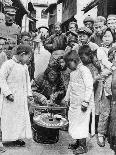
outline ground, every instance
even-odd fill
[[[12,147],[8,148],[9,147],[5,148],[8,150],[4,153],[1,154],[6,155],[73,155],[73,153],[72,151],[68,149],[68,144],[73,141],[72,140],[70,136],[69,137],[68,132],[64,131],[60,131],[59,141],[57,143],[49,145],[50,144],[39,144],[33,141],[26,141],[26,147],[16,148],[18,147],[14,148],[15,147],[11,148]],[[97,145],[95,135],[93,138],[88,140],[88,148],[89,150],[87,154],[85,155],[114,155],[113,151],[110,149],[108,144],[106,141],[106,146],[103,148],[101,148]]]

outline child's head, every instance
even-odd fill
[[[3,48],[7,39],[3,37],[0,37],[0,51],[4,49]]]
[[[103,35],[102,40],[104,45],[109,46],[114,42],[115,42],[115,36],[114,31],[110,28],[109,28],[105,29],[105,31],[103,33]]]
[[[76,32],[78,28],[78,27],[77,23],[73,21],[74,22],[70,22],[69,25],[69,31],[74,32]]]
[[[97,16],[97,17],[94,22],[94,30],[96,34],[101,35],[103,31],[106,26],[106,21],[105,17],[101,16]]]
[[[89,40],[89,39],[92,34],[92,32],[89,28],[85,27],[81,27],[83,28],[79,28],[78,31],[78,41],[82,43],[82,44],[86,44]]]
[[[19,61],[23,64],[29,64],[30,61],[32,56],[32,48],[28,45],[21,44],[17,47],[16,51],[15,55],[16,55]]]
[[[78,65],[81,61],[79,56],[76,50],[72,50],[68,52],[64,57],[64,59],[68,68],[72,70],[76,70],[76,69]]]
[[[88,46],[90,45],[84,45],[80,47],[78,51],[78,53],[80,57],[80,58],[84,65],[87,65],[91,63],[92,62],[91,59],[91,54],[92,52],[90,47]]]
[[[107,26],[110,28],[115,30],[116,28],[116,15],[112,14],[110,14],[107,19]]]
[[[31,37],[29,33],[24,31],[24,32],[21,33],[19,37],[20,37],[20,42],[23,44],[29,44]]]

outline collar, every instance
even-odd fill
[[[18,60],[17,60],[15,56],[13,56],[12,59],[14,61],[17,63],[21,64],[22,63]]]
[[[77,67],[78,70],[83,64],[84,63],[80,62]]]

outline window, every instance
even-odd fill
[[[46,12],[45,13],[45,9],[44,8],[41,12],[41,18],[47,19],[48,16]]]

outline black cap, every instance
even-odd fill
[[[82,27],[78,29],[78,34],[83,33],[84,33],[90,36],[92,35],[92,31],[88,28],[86,27]]]

